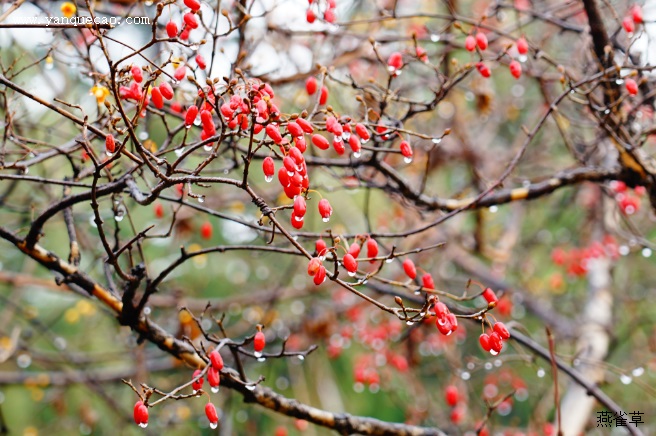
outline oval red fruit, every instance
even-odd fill
[[[347,271],[350,273],[355,273],[357,270],[357,262],[352,255],[347,253],[343,258],[342,263]]]
[[[115,141],[113,135],[107,135],[105,138],[106,153],[114,153],[116,148]]]
[[[263,332],[262,331],[258,331],[255,335],[253,345],[254,343],[254,348],[255,352],[260,352],[264,349],[266,342],[265,336]]]
[[[475,35],[476,41],[476,43],[480,50],[486,50],[488,46],[488,40],[485,34],[481,32],[477,32],[476,37]]]
[[[210,402],[206,404],[205,408],[205,412],[208,419],[210,423],[210,425],[214,430],[218,424],[218,415],[215,406]]]
[[[633,96],[637,95],[638,91],[638,85],[636,81],[630,78],[626,78],[628,79],[625,79],[625,87],[628,93]]]
[[[178,34],[178,27],[176,23],[172,21],[169,21],[166,26],[166,31],[169,38],[173,38],[177,36]]]
[[[403,262],[403,267],[404,271],[409,278],[414,280],[416,278],[417,274],[416,268],[413,261],[410,259],[405,259]]]
[[[312,136],[312,143],[317,147],[322,150],[327,150],[330,146],[330,144],[327,139],[319,134],[316,134]]]
[[[458,403],[459,395],[458,389],[453,385],[450,385],[446,387],[445,392],[445,398],[446,402],[449,406],[453,407]]]
[[[327,100],[328,100],[329,94],[328,90],[326,86],[322,86],[321,91],[319,103],[322,105],[326,104]]]
[[[525,55],[528,53],[529,47],[527,42],[525,38],[521,37],[517,40],[516,44],[517,50],[520,55]]]
[[[513,60],[509,65],[509,69],[512,75],[515,79],[519,79],[520,78],[522,73],[522,69],[521,65],[517,60]]]
[[[212,224],[208,221],[207,221],[202,224],[200,231],[202,239],[208,240],[212,238],[213,229]]]
[[[315,94],[318,88],[318,84],[316,78],[312,76],[309,76],[305,83],[306,92],[310,95],[311,95]]]

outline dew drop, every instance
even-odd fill
[[[640,367],[638,367],[632,370],[632,375],[635,377],[639,377],[644,374],[644,368]]]
[[[425,312],[421,312],[420,311],[419,316],[423,318],[423,316],[424,318],[426,314]]]
[[[326,217],[322,219],[324,223],[328,223],[330,219],[329,217]]]
[[[453,332],[453,330],[451,330],[444,336],[450,336]]]
[[[273,176],[265,176],[265,180],[268,184],[269,183],[273,180]]]
[[[299,355],[297,356],[298,360],[303,361],[304,361],[305,357],[303,355]]]
[[[256,352],[255,350],[254,355],[256,358],[260,358],[262,355],[262,353],[257,351]]]
[[[385,263],[389,263],[388,264],[393,262],[393,258],[389,258],[385,260]]]
[[[175,150],[175,154],[179,157],[180,156],[184,153],[185,148],[184,147],[180,147],[182,148],[179,148]]]
[[[343,132],[342,137],[342,138],[344,141],[348,141],[350,138],[351,133],[347,132]]]
[[[414,292],[415,295],[419,295],[422,293],[418,290],[417,290],[415,291]]]
[[[354,277],[356,274],[356,272],[349,272],[351,271],[347,272],[347,273],[350,277]]]
[[[647,258],[651,256],[652,255],[652,251],[651,249],[646,247],[647,248],[643,248],[642,253],[641,251],[643,257]]]
[[[430,38],[432,42],[436,42],[440,41],[440,35],[436,34],[432,34],[430,37]]]
[[[537,372],[537,376],[540,378],[543,378],[545,375],[546,374],[544,369],[543,368],[539,368]]]
[[[610,109],[605,109],[603,113],[605,114],[609,114],[610,113]]]
[[[191,127],[191,125],[185,125],[185,129],[190,129]]]
[[[498,355],[500,353],[494,350],[490,350],[490,354],[494,356]]]
[[[302,222],[304,220],[304,216],[300,217],[296,216],[297,215],[294,215],[294,219],[295,221]]]
[[[406,164],[410,164],[412,162],[413,158],[411,157],[404,157],[404,159],[403,159]]]
[[[211,151],[212,151],[213,147],[211,144],[208,144],[203,146],[203,149],[208,152]]]
[[[361,152],[354,152],[353,155],[354,158],[357,159],[361,157]]]
[[[205,197],[203,196],[198,197],[197,199],[199,203],[204,203],[205,201]]]
[[[244,387],[250,391],[254,391],[256,386],[254,385],[247,385]]]
[[[624,83],[624,80],[620,78],[616,79],[615,83],[618,85],[620,85]]]
[[[462,372],[460,376],[462,380],[469,380],[471,376],[471,374],[469,372],[465,371],[463,372]]]
[[[212,422],[214,423],[210,423],[209,425],[211,429],[216,429],[218,426],[218,422]]]
[[[258,362],[265,362],[266,360],[266,358],[264,357],[260,357],[256,360],[258,360]]]
[[[432,141],[434,144],[438,144],[441,143],[442,139],[443,138],[433,138]]]
[[[490,370],[494,367],[493,366],[491,362],[486,362],[484,366],[484,367],[486,370]]]
[[[120,212],[122,213],[116,213],[114,217],[115,221],[120,222],[124,219],[124,213]]]
[[[111,158],[111,157],[115,154],[108,151],[105,152],[105,153],[107,156]]]
[[[520,55],[518,59],[521,63],[522,63],[526,62],[528,57],[525,55]]]
[[[624,374],[623,373],[620,377],[620,380],[623,384],[627,385],[631,383],[632,381],[632,377]]]
[[[192,394],[195,395],[198,393],[198,390],[194,390],[196,389],[192,390]]]
[[[141,423],[138,425],[142,428],[146,428],[148,425],[148,423]]]
[[[291,177],[295,175],[295,172],[293,171],[289,172],[291,171],[287,171],[288,176],[289,176]]]

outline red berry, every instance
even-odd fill
[[[414,263],[411,259],[405,259],[403,263],[403,267],[406,274],[409,278],[414,280],[417,276],[417,272]]]
[[[500,337],[498,333],[494,332],[489,335],[489,337],[490,349],[491,353],[495,355],[501,352],[503,346],[501,337]]]
[[[131,73],[135,82],[140,83],[143,81],[143,77],[141,68],[137,65],[133,65],[131,69]]]
[[[309,95],[311,95],[315,94],[318,88],[318,84],[316,78],[313,76],[309,76],[305,83],[306,90]]]
[[[296,121],[305,133],[309,133],[307,134],[313,133],[314,128],[310,122],[302,118],[298,118]]]
[[[466,37],[465,42],[465,47],[468,51],[472,52],[475,50],[476,46],[476,39],[474,36],[470,35]]]
[[[115,152],[116,147],[115,142],[113,135],[107,135],[105,138],[106,152],[111,154]]]
[[[266,132],[268,136],[272,139],[274,143],[279,144],[281,144],[283,139],[278,127],[276,124],[268,124],[265,129]]]
[[[316,15],[314,13],[311,9],[307,9],[306,15],[306,19],[308,23],[314,23],[316,19]]]
[[[390,72],[393,72],[402,68],[403,64],[402,54],[399,52],[393,52],[388,59],[388,68]]]
[[[314,284],[318,286],[324,282],[326,277],[326,268],[321,265],[314,276]]]
[[[476,41],[476,43],[480,50],[486,50],[488,46],[488,40],[485,34],[481,32],[477,32],[476,37],[475,35]]]
[[[201,237],[206,240],[207,240],[211,239],[213,231],[213,229],[212,224],[208,221],[207,221],[202,224],[200,232],[201,232]]]
[[[336,20],[334,9],[327,9],[324,13],[324,18],[326,22],[330,23],[334,23]]]
[[[494,303],[498,301],[498,299],[496,295],[492,289],[488,287],[483,291],[482,295],[485,300],[489,303]]]
[[[488,334],[484,333],[482,334],[481,334],[479,338],[479,342],[482,348],[487,352],[489,352],[491,348],[490,337]]]
[[[643,22],[643,15],[642,8],[641,6],[636,4],[631,9],[631,13],[634,23],[639,24]]]
[[[173,98],[174,94],[172,88],[170,84],[166,82],[164,82],[160,84],[158,89],[161,94],[165,99],[170,100]]]
[[[355,135],[350,135],[349,138],[349,145],[353,153],[358,154],[361,152],[361,146],[360,139]]]
[[[148,409],[142,401],[137,401],[134,407],[133,415],[135,423],[139,425],[140,427],[145,428],[148,423]]]
[[[213,367],[209,367],[207,374],[207,377],[208,383],[214,392],[218,391],[218,388],[220,384],[220,375],[219,370]]]
[[[198,54],[197,53],[196,59],[195,57],[196,62],[200,69],[205,70],[207,67],[206,63],[202,55]]]
[[[312,143],[317,147],[322,150],[327,150],[330,146],[330,144],[327,139],[319,134],[316,134],[312,136]]]
[[[292,212],[291,217],[291,222],[292,226],[296,229],[301,229],[303,226],[304,222],[303,217],[299,217],[294,213],[296,212]],[[288,197],[294,197],[295,194],[294,194],[290,192],[289,195],[286,191],[286,195],[288,195]]]
[[[374,258],[378,256],[379,251],[377,242],[372,238],[367,239],[367,257],[372,258]],[[375,262],[372,259],[371,263]]]
[[[457,407],[453,408],[450,415],[450,419],[453,424],[459,424],[462,420],[464,417],[464,410],[460,407]]]
[[[189,12],[185,14],[183,18],[186,25],[191,29],[195,29],[199,27],[199,24],[195,14],[191,12]]]
[[[349,248],[348,253],[350,254],[355,258],[357,258],[359,256],[361,248],[359,244],[356,242],[354,242]]]
[[[333,141],[333,147],[337,153],[339,155],[343,155],[345,151],[345,147],[343,142],[340,137],[336,137]]]
[[[321,215],[324,222],[328,222],[333,212],[333,210],[328,200],[326,199],[321,199],[318,204],[318,208],[320,215]]]
[[[450,385],[446,387],[445,392],[445,398],[446,402],[449,406],[454,407],[458,403],[459,395],[458,389],[454,386]]]
[[[482,62],[477,62],[476,67],[479,72],[483,77],[488,78],[491,76],[491,72],[488,66]]]
[[[290,121],[287,126],[287,130],[292,136],[293,137],[298,137],[303,135],[303,130],[300,126],[299,124],[294,121]]]
[[[214,350],[209,355],[212,366],[214,368],[218,371],[222,370],[224,366],[224,363],[221,355],[218,350]]]
[[[400,150],[407,162],[408,159],[412,159],[413,153],[412,149],[410,145],[407,141],[403,140],[400,144]]]
[[[328,100],[329,94],[328,90],[326,86],[322,86],[321,91],[319,103],[322,105],[326,104],[327,100]]]
[[[625,81],[625,85],[627,92],[631,95],[637,95],[638,91],[638,85],[636,81],[628,77]]]
[[[627,16],[623,19],[622,24],[624,28],[624,30],[628,33],[633,33],[635,29],[635,24],[632,18]]]
[[[311,258],[308,264],[308,269],[307,271],[309,276],[315,276],[319,270],[322,266],[321,261],[318,257]]]
[[[265,336],[263,332],[262,331],[258,331],[255,335],[253,345],[254,343],[254,348],[255,352],[260,353],[264,349],[266,342]]]
[[[159,88],[155,87],[151,89],[151,99],[154,105],[157,109],[162,109],[164,105],[163,97]]]
[[[428,273],[427,273],[422,276],[422,286],[427,289],[435,289],[434,281],[433,280],[432,276]]]
[[[205,408],[205,412],[208,419],[210,423],[210,428],[215,429],[218,425],[218,415],[215,406],[210,402],[206,404]]]
[[[322,239],[318,239],[315,243],[315,250],[318,256],[325,256],[327,248],[326,242]]]
[[[306,203],[305,199],[301,196],[297,196],[294,201],[293,209],[296,216],[300,218],[304,217],[304,216],[306,212]]]
[[[527,42],[525,38],[524,37],[520,37],[516,42],[516,44],[517,50],[520,55],[525,55],[528,53],[529,47]]]
[[[160,203],[155,203],[154,206],[154,212],[156,217],[158,218],[162,218],[164,215],[164,209],[162,204]]]
[[[435,313],[438,318],[442,318],[446,317],[449,313],[449,309],[448,308],[443,302],[439,301],[435,303],[434,308]]]
[[[501,322],[498,322],[494,324],[493,329],[501,338],[501,339],[506,340],[510,338],[510,334],[508,330],[505,325]]]
[[[174,78],[179,81],[183,80],[185,78],[187,71],[186,66],[184,65],[180,65],[174,72]]]
[[[201,6],[201,4],[199,0],[184,0],[184,4],[195,12],[199,10]]]
[[[275,172],[275,165],[274,160],[270,157],[266,157],[263,161],[263,170],[265,177],[266,181],[269,182],[271,181]]]
[[[352,275],[356,273],[357,269],[357,262],[352,255],[347,253],[344,257],[342,261],[342,263],[347,271]]]
[[[367,128],[363,124],[359,123],[358,122],[355,127],[356,134],[363,140],[361,141],[367,142],[370,138],[370,134]]]
[[[515,79],[519,79],[520,78],[522,73],[522,69],[521,65],[517,60],[513,60],[509,65],[509,69],[512,75]]]
[[[425,63],[428,63],[429,59],[428,58],[427,51],[423,47],[417,46],[416,49],[416,55],[419,60]]]
[[[198,390],[202,389],[203,381],[204,381],[202,377],[201,377],[192,383],[192,387],[194,391],[198,391]],[[194,379],[199,376],[202,372],[200,369],[196,369],[193,374],[192,379]]]
[[[172,21],[169,21],[166,26],[166,31],[169,38],[173,38],[177,36],[178,34],[178,27],[176,23]]]
[[[193,105],[188,108],[188,109],[185,115],[185,125],[187,126],[191,126],[194,122],[197,116],[199,111],[197,106]]]

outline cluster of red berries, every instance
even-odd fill
[[[478,48],[481,51],[485,51],[489,45],[487,37],[484,32],[478,31],[473,35],[468,35],[465,40],[465,50],[472,52]],[[521,64],[517,59],[513,59],[509,65],[509,70],[511,74],[515,79],[520,79],[522,72]],[[520,56],[524,56],[528,53],[529,47],[525,37],[520,37],[516,42],[516,48],[517,52]],[[483,61],[476,63],[476,68],[482,77],[489,78],[491,75],[491,70]]]
[[[183,15],[184,26],[181,33],[177,24],[173,21],[169,21],[166,26],[166,31],[169,38],[173,38],[178,37],[182,40],[188,40],[191,31],[198,28],[200,25],[196,14],[199,12],[201,5],[200,1],[196,0],[184,0],[184,4],[191,9]]]
[[[640,197],[644,196],[646,192],[646,188],[643,186],[638,186],[634,188],[634,196],[629,192],[626,184],[621,181],[611,181],[610,187],[614,194],[616,201],[617,201],[621,211],[626,215],[632,215],[639,211],[641,203]]]
[[[625,16],[622,22],[622,25],[624,29],[628,34],[632,34],[635,30],[635,26],[639,24],[643,23],[643,14],[641,6],[636,4],[631,7],[627,16]]]
[[[336,19],[336,15],[335,11],[336,7],[336,0],[325,0],[325,5],[322,6],[320,1],[308,0],[309,5],[306,14],[306,19],[308,23],[314,23],[316,20],[318,15],[322,15],[324,20],[329,23],[335,23]]]
[[[479,342],[481,346],[486,352],[490,352],[492,355],[496,355],[500,353],[503,347],[503,341],[510,338],[510,334],[508,330],[505,325],[501,322],[496,322],[493,327],[493,332],[489,334],[485,333],[481,334],[479,338]]]
[[[220,384],[220,372],[224,367],[223,359],[218,350],[214,350],[208,355],[210,362],[206,374],[207,381],[213,393],[218,393]],[[140,400],[134,405],[134,422],[144,429],[148,423],[148,407]],[[258,325],[258,330],[254,336],[253,342],[254,348],[254,356],[260,357],[266,344],[265,336],[261,329]],[[209,421],[209,424],[212,429],[216,429],[219,421],[217,410],[211,401],[205,405],[205,413]],[[204,380],[201,369],[196,369],[192,376],[192,386],[194,395],[203,388]]]
[[[439,301],[434,304],[433,309],[435,313],[436,317],[436,325],[439,332],[446,336],[450,336],[450,335],[457,330],[458,324],[456,316],[450,312],[449,308],[442,302]]]
[[[551,258],[555,265],[564,266],[568,274],[572,276],[579,277],[584,276],[588,270],[588,263],[590,259],[605,257],[615,261],[619,256],[619,248],[615,238],[611,235],[606,235],[601,242],[595,241],[588,246],[580,249],[573,248],[569,250],[558,247],[553,250],[551,254]]]

